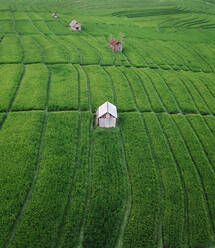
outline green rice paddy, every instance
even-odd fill
[[[46,0],[0,0],[0,248],[201,248],[215,248],[215,0]],[[118,113],[117,128],[105,129],[95,126],[95,112],[104,101],[109,101],[117,106]],[[107,47],[110,35],[117,39],[123,34],[123,53],[112,51]],[[68,25],[74,19],[82,24],[82,32],[71,31]],[[55,10],[59,16],[56,20],[50,16]]]

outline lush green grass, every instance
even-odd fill
[[[124,113],[120,115],[120,124],[126,157],[130,180],[132,187],[132,207],[126,230],[124,236],[124,247],[157,247],[157,243],[159,220],[159,215],[160,211],[163,207],[163,202],[161,201],[160,188],[156,163],[153,158],[148,135],[142,117],[136,113]]]
[[[192,248],[198,245],[202,245],[205,246],[209,244],[209,242],[213,240],[213,235],[211,231],[210,222],[212,220],[210,215],[206,214],[207,208],[207,203],[211,209],[211,213],[214,213],[214,208],[212,198],[214,199],[213,192],[211,196],[211,194],[214,182],[214,173],[211,167],[204,151],[199,140],[194,132],[193,128],[188,121],[192,116],[186,119],[183,115],[175,115],[174,119],[181,133],[194,164],[196,169],[196,172],[199,178],[198,180],[201,185],[198,190],[197,198],[198,198],[197,202],[205,204],[204,209],[205,207],[205,213],[202,212],[204,217],[199,217],[202,215],[197,214],[193,220],[189,225],[192,229],[190,231],[190,244]],[[205,200],[199,202],[200,193],[201,191]],[[198,204],[198,209],[200,209],[200,204]]]
[[[80,65],[77,65],[75,66],[78,71],[79,75],[80,93],[80,106],[79,106],[81,110],[88,110],[89,108],[89,101],[88,86],[87,77],[84,71]]]
[[[19,39],[14,35],[5,35],[5,36],[1,42],[0,45],[0,59],[1,63],[22,62],[23,53],[22,48],[20,44]]]
[[[185,226],[184,230],[185,232],[185,236],[189,242],[192,247],[200,244],[206,242],[211,239],[210,221],[208,217],[206,204],[205,203],[205,196],[203,190],[202,191],[201,178],[198,172],[198,168],[190,148],[186,142],[186,139],[183,133],[180,129],[186,128],[186,121],[182,115],[176,115],[172,118],[166,114],[159,114],[158,117],[169,142],[170,146],[178,165],[180,174],[183,179],[185,200]],[[205,158],[203,154],[202,159],[200,154],[199,158],[202,160]],[[190,140],[194,141],[194,136]],[[213,193],[211,188],[212,197]],[[213,207],[213,202],[211,202],[211,203]],[[191,131],[190,129],[187,133]]]
[[[41,35],[36,35],[32,37],[35,39],[35,40],[41,47],[44,51],[45,61],[47,63],[57,63],[68,62],[69,60],[69,55],[67,51],[61,46],[54,41],[49,37]]]
[[[1,20],[0,23],[0,31],[8,34],[14,33],[13,24],[12,26],[12,21],[10,20]]]
[[[89,82],[90,92],[87,93],[90,94],[90,100],[92,107],[92,111],[96,111],[99,106],[105,102],[108,101],[113,103],[113,93],[112,88],[111,81],[104,69],[99,66],[95,66],[93,65],[91,66],[87,66],[83,67],[84,71],[87,73]]]
[[[19,83],[20,83],[21,78],[24,69],[22,65],[18,64],[19,65],[11,65],[7,64],[9,65],[1,65],[0,68],[0,76],[1,80],[0,87],[0,100],[1,98],[0,105],[0,109],[1,111],[5,111],[9,109],[10,105],[11,102],[13,98]]]
[[[23,45],[24,49],[25,56],[24,57],[24,63],[35,63],[42,62],[43,60],[43,56],[42,52],[43,52],[41,48],[35,40],[30,36],[28,35],[26,35],[21,37],[21,41]]]
[[[1,113],[0,116],[0,126],[2,124],[4,120],[6,115]]]
[[[70,193],[70,197],[67,210],[65,213],[64,218],[62,222],[61,227],[59,234],[59,247],[74,247],[78,245],[80,240],[80,234],[82,227],[84,218],[87,213],[87,202],[86,200],[89,195],[90,185],[90,159],[89,155],[90,149],[90,133],[92,126],[92,116],[88,113],[81,113],[79,118],[81,122],[80,126],[79,135],[79,142],[77,151],[78,153],[76,157],[76,169]]]
[[[16,21],[16,30],[20,35],[29,34],[38,34],[38,31],[34,26],[29,20],[18,20],[20,21]]]
[[[126,176],[122,158],[122,152],[119,139],[118,129],[114,129],[106,130],[98,128],[93,133],[93,146],[91,156],[92,156],[91,165],[90,191],[89,200],[90,201],[87,216],[87,221],[84,230],[84,237],[83,246],[86,247],[98,248],[103,247],[113,247],[115,246],[124,212],[124,204],[126,196]]]
[[[79,99],[78,92],[79,85],[77,72],[73,65],[55,65],[49,67],[51,72],[50,92],[49,105],[49,109],[51,110],[74,109],[78,110],[78,103]]]
[[[76,153],[78,126],[78,113],[66,113],[53,113],[49,114],[48,118],[46,131],[44,139],[44,148],[42,158],[39,167],[39,174],[28,206],[18,227],[15,239],[11,246],[12,247],[54,247],[56,243],[58,232],[67,202],[68,196],[74,173],[74,169],[76,166]]]
[[[0,132],[0,155],[1,159],[0,176],[0,181],[1,185],[0,192],[0,227],[1,231],[0,236],[0,246],[2,247],[9,237],[9,233],[21,210],[26,198],[28,192],[31,186],[32,179],[36,170],[39,147],[39,142],[42,128],[43,116],[44,116],[42,112],[35,112],[29,113],[23,112],[21,113],[11,113],[8,117]],[[7,156],[8,153],[11,156]]]
[[[16,96],[13,106],[12,105],[13,110],[19,110],[44,109],[46,101],[47,95],[48,79],[49,81],[48,71],[45,65],[39,64],[35,64],[33,65],[29,65],[25,66],[25,73]]]
[[[152,110],[156,112],[164,112],[165,110],[163,105],[158,94],[155,89],[153,84],[151,78],[146,74],[144,69],[138,69],[134,68],[135,71],[139,76],[144,86],[146,93],[148,96],[150,103],[152,107]]]
[[[146,92],[144,88],[144,84],[132,68],[130,68],[120,67],[119,69],[123,72],[127,79],[130,85],[134,95],[134,99],[140,111],[150,111],[151,109],[150,103]]]
[[[215,243],[215,204],[214,200],[215,164],[214,148],[215,144],[215,44],[215,0],[209,0],[127,0],[27,0],[11,1],[0,0],[0,231],[0,247],[9,248],[46,248],[95,248],[165,248],[206,248],[213,247]],[[117,128],[106,130],[95,126],[95,112],[106,100],[117,105],[118,115]],[[122,37],[123,52],[114,52],[107,46],[111,36],[118,40]],[[78,32],[70,30],[68,25],[74,19],[82,24],[82,30]],[[59,16],[56,20],[51,16],[56,10]]]
[[[108,73],[112,82],[114,91],[116,95],[116,100],[119,112],[120,111],[130,111],[135,110],[135,106],[134,101],[131,90],[129,86],[129,82],[128,81],[121,71],[119,70],[115,67],[106,67],[105,69]]]
[[[185,240],[184,231],[184,227],[185,223],[184,216],[185,209],[184,202],[184,193],[183,191],[179,173],[177,169],[177,166],[169,148],[167,141],[162,131],[162,128],[155,114],[149,113],[145,113],[143,117],[145,121],[148,132],[150,138],[155,161],[158,167],[161,183],[160,187],[161,187],[164,204],[161,214],[163,241],[164,246],[171,247],[182,247]],[[174,203],[177,202],[177,204]]]

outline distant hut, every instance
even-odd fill
[[[69,25],[72,30],[79,30],[80,32],[81,28],[81,24],[79,23],[75,20],[73,20]]]
[[[113,39],[111,35],[111,37],[109,42],[109,46],[112,50],[113,51],[118,51],[122,52],[123,47],[122,44],[122,36],[120,36],[120,41]]]
[[[98,127],[103,127],[108,128],[115,127],[116,125],[117,114],[117,110],[116,106],[107,101],[102,105],[100,106],[96,112],[96,125],[100,126]]]
[[[55,11],[52,15],[53,18],[57,18],[58,16],[56,12]]]

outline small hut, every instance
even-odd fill
[[[118,51],[122,52],[123,46],[122,48],[122,43],[114,39],[111,39],[109,42],[109,46],[112,50],[113,51]]]
[[[69,25],[72,30],[79,30],[80,32],[81,28],[81,24],[79,23],[75,20],[73,20]]]
[[[53,18],[57,18],[58,16],[56,12],[55,11],[52,15]]]
[[[98,127],[103,127],[108,128],[115,127],[116,125],[117,114],[117,110],[116,106],[107,101],[102,105],[100,106],[96,112],[96,125],[100,126]]]

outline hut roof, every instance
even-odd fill
[[[70,22],[70,26],[74,26],[79,25],[77,26],[82,25],[75,20],[73,20]]]
[[[110,40],[109,44],[114,46],[117,45],[119,45],[117,44],[121,42],[118,41],[113,39],[111,40]]]
[[[98,108],[97,113],[97,117],[99,118],[105,114],[108,113],[115,117],[116,119],[117,117],[117,110],[116,106],[107,101],[108,102],[106,102]]]

